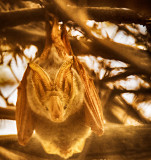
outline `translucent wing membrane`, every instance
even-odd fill
[[[85,91],[85,95],[84,104],[85,110],[86,124],[91,127],[92,131],[99,135],[102,135],[103,131],[103,114],[101,110],[101,103],[98,95],[94,84],[92,79],[91,79],[86,71],[83,66],[76,57],[74,59],[75,63],[75,67],[81,78],[84,85]]]
[[[27,100],[27,93],[26,89],[27,81],[27,77],[30,71],[30,69],[28,66],[26,71],[27,72],[25,72],[22,80],[20,85],[18,89],[18,97],[16,105],[16,120],[18,136],[18,140],[21,145],[26,145],[32,135],[34,128],[34,122],[30,108],[29,104]]]

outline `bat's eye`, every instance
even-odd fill
[[[45,108],[48,112],[49,109],[46,107]]]
[[[68,107],[65,105],[64,108],[64,110]]]

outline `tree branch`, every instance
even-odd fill
[[[141,14],[145,14],[147,16],[151,16],[150,4],[150,0],[130,0],[132,1],[126,0],[113,0],[115,1],[111,0],[86,0],[86,4],[85,2],[84,6],[89,6],[93,7],[91,6],[98,7],[112,7],[125,8],[129,8],[134,10]],[[71,2],[76,3],[74,4],[79,5],[79,1],[75,0],[71,0]]]
[[[151,88],[142,88],[137,90],[133,90],[119,89],[114,89],[113,91],[114,96],[115,95],[119,94],[118,95],[122,93],[130,93],[141,94],[145,94],[143,95],[148,94],[150,94],[151,96]]]
[[[56,6],[58,6],[58,9],[57,9],[61,15],[65,15],[66,18],[71,19],[81,26],[90,37],[93,41],[94,42],[87,46],[84,44],[86,46],[85,50],[89,51],[90,48],[93,52],[99,53],[102,57],[109,58],[114,58],[116,57],[120,60],[130,64],[136,68],[137,68],[145,73],[150,74],[151,74],[151,69],[150,71],[151,66],[151,62],[150,64],[151,59],[150,55],[147,52],[138,50],[131,47],[129,47],[125,45],[119,44],[109,41],[105,40],[101,40],[94,37],[94,35],[90,32],[90,28],[89,28],[86,26],[84,21],[88,18],[89,20],[89,18],[83,10],[79,10],[77,7],[75,10],[67,10],[67,7],[64,1],[62,1],[56,0]],[[26,18],[30,15],[28,12],[28,16]],[[41,11],[42,9],[44,13],[44,11],[42,8]],[[76,16],[75,14],[76,12]]]
[[[1,12],[0,13],[0,21],[1,21],[0,25],[0,29],[2,29],[6,27],[11,27],[19,25],[26,24],[33,21],[41,21],[43,19],[44,21],[44,17],[45,11],[43,8],[37,8],[35,9],[22,9],[17,11]]]
[[[108,21],[116,23],[136,23],[145,25],[146,23],[145,17],[143,17],[137,14],[133,11],[132,10],[128,10],[116,8],[109,8],[89,7],[80,7],[66,6],[67,11],[68,10],[72,10],[75,14],[76,12],[76,10],[83,10],[86,12],[87,12],[89,18],[88,19],[97,21],[101,22],[104,21]],[[37,21],[44,21],[45,19],[45,9],[43,8],[36,8],[34,9],[22,9],[17,11],[1,12],[0,15],[0,21],[1,21],[0,25],[0,29],[7,27],[10,27],[18,25],[26,24],[30,22]],[[58,10],[56,6],[52,5],[50,5],[49,7],[48,5],[48,10],[55,15],[57,15],[60,20],[62,21],[66,21],[70,20],[70,17],[68,15],[62,14],[62,11]]]
[[[151,158],[151,154],[150,150],[151,146],[151,129],[150,125],[133,126],[115,125],[106,125],[104,135],[100,137],[94,135],[90,137],[91,141],[90,147],[89,148],[86,154],[86,157],[82,160],[93,160],[108,159],[113,160],[118,159],[122,160],[129,159],[127,160],[142,159],[149,159]],[[17,137],[14,135],[10,136],[1,136],[0,139],[0,145],[4,152],[0,152],[0,158],[4,158],[4,154],[7,160],[10,155],[5,153],[14,152],[13,156],[16,155],[16,157],[21,156],[25,159],[23,160],[28,160],[29,156],[30,156],[35,160],[40,158],[40,160],[48,160],[46,159],[55,160],[62,160],[62,159],[55,155],[46,154],[37,139],[33,137],[27,146],[20,146],[17,141]],[[75,154],[74,156],[69,159],[71,160],[78,160],[79,154]],[[87,142],[86,144],[85,148],[87,146]]]
[[[136,68],[137,68],[149,74],[151,74],[151,69],[150,71],[151,66],[151,62],[150,64],[151,58],[149,54],[149,53],[137,50],[132,48],[133,47],[128,47],[125,45],[119,44],[108,40],[102,39],[104,40],[96,38],[90,31],[90,29],[84,22],[85,19],[86,21],[87,14],[82,10],[78,10],[77,8],[76,15],[74,11],[70,11],[70,15],[69,12],[66,8],[65,2],[66,3],[69,1],[67,0],[65,1],[55,0],[56,5],[58,5],[59,9],[67,15],[80,26],[85,30],[85,32],[90,38],[94,43],[95,45],[94,52],[96,49],[96,48],[110,56],[118,57],[119,58],[123,61],[130,64]]]
[[[96,56],[100,56],[106,59],[111,59],[118,60],[131,64],[134,68],[135,66],[135,70],[134,72],[146,74],[151,74],[151,69],[150,71],[151,65],[151,58],[150,54],[146,51],[141,50],[128,46],[121,44],[116,43],[108,40],[103,39],[105,40],[96,39],[94,36],[94,40],[90,42],[86,41],[79,41],[75,39],[71,39],[70,41],[72,46],[73,51],[75,54],[76,55],[88,55],[90,54]],[[30,32],[14,29],[8,29],[2,32],[1,31],[1,35],[5,36],[5,35],[14,42],[17,41],[15,42],[21,43],[22,41],[22,39],[28,44],[31,43],[43,47],[44,43],[44,36],[37,35],[35,34],[31,34]],[[22,38],[20,40],[20,35]],[[41,50],[43,49],[42,47]]]
[[[111,77],[106,77],[101,80],[100,79],[101,83],[112,82],[117,81],[123,79],[124,79],[128,76],[133,75],[141,75],[144,73],[138,70],[136,70],[130,67],[129,69],[122,73],[120,73]]]
[[[109,0],[82,0],[84,1],[78,0],[72,0],[70,1],[76,5],[76,6],[89,7],[104,7],[121,8],[128,8],[134,10],[139,13],[142,14],[146,15],[147,17],[151,16],[150,4],[150,0],[130,0],[132,1],[126,0],[113,0],[115,1]],[[7,2],[11,3],[15,3],[14,1],[18,2],[21,1],[29,1],[27,0],[7,0]],[[36,3],[39,3],[39,1],[37,0],[29,0]]]
[[[11,120],[15,120],[15,108],[13,107],[8,107],[6,108],[0,107],[0,119],[6,119]]]

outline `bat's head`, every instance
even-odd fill
[[[32,71],[32,75],[31,77],[32,81],[32,85],[31,87],[33,94],[37,97],[34,97],[30,98],[31,108],[33,111],[42,116],[54,122],[62,122],[66,120],[69,116],[73,114],[81,108],[83,103],[84,95],[84,91],[82,83],[80,78],[78,74],[72,67],[72,60],[70,59],[63,63],[57,72],[55,76],[55,79],[52,80],[48,72],[42,68],[37,64],[33,63],[29,65]],[[35,102],[33,101],[37,101],[37,103]]]

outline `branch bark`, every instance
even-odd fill
[[[130,93],[141,94],[145,95],[146,94],[150,94],[151,96],[151,89],[149,88],[142,88],[137,90],[133,90],[119,89],[115,89],[113,90],[113,94],[118,94],[118,95],[122,93]]]
[[[43,8],[37,8],[35,9],[22,9],[17,11],[1,12],[0,15],[0,21],[1,21],[0,25],[0,29],[2,29],[6,27],[11,27],[19,25],[26,24],[33,21],[41,21],[43,19],[44,21],[44,17],[45,11]]]
[[[145,25],[146,23],[145,17],[141,16],[137,14],[133,11],[132,10],[128,10],[116,8],[108,8],[90,7],[80,7],[66,6],[67,11],[68,10],[72,10],[75,14],[77,10],[84,10],[88,15],[88,19],[97,21],[101,22],[104,21],[108,21],[116,23],[136,23]],[[18,25],[26,24],[30,22],[37,21],[44,21],[45,19],[45,9],[43,8],[36,8],[34,9],[24,9],[16,11],[2,12],[0,14],[0,21],[1,21],[0,25],[0,29],[7,27],[12,27]],[[52,5],[48,7],[48,10],[55,15],[57,15],[60,20],[62,21],[66,21],[70,20],[70,17],[69,16],[64,14],[58,9],[53,5]]]
[[[151,146],[151,126],[149,125],[134,126],[114,125],[106,125],[104,135],[100,137],[93,135],[90,137],[91,141],[91,143],[83,160],[93,160],[108,159],[113,160],[118,159],[123,160],[130,159],[128,160],[141,159],[139,160],[145,159],[149,159],[151,158],[151,154],[150,150]],[[12,155],[21,156],[25,160],[31,159],[31,157],[35,159],[46,160],[52,160],[50,159],[57,160],[63,160],[57,156],[46,154],[41,146],[41,144],[33,137],[27,146],[24,147],[19,145],[17,141],[17,137],[12,135],[13,136],[1,136],[0,139],[0,145],[4,152],[0,152],[0,158],[7,157],[9,157],[5,159],[10,160],[12,160],[7,152],[11,152],[14,154]],[[79,154],[75,154],[74,156],[69,159],[71,160],[78,160],[78,158]],[[87,147],[87,142],[85,147]]]
[[[14,107],[10,107],[4,108],[0,107],[0,119],[6,119],[11,120],[15,120],[15,108]]]
[[[72,3],[75,3],[76,6],[89,7],[109,7],[116,8],[114,7],[119,8],[127,8],[132,9],[141,14],[143,14],[147,16],[147,17],[151,16],[150,4],[150,0],[130,0],[132,1],[126,0],[113,0],[115,1],[109,0],[81,0],[83,1],[79,0],[71,0]],[[31,0],[32,2],[39,3],[39,1],[37,0]],[[13,1],[14,4],[14,0],[8,0],[7,1],[11,3],[13,2],[11,1]],[[16,4],[19,1],[23,1],[21,0],[16,0]],[[22,0],[25,1],[29,1],[27,0]]]
[[[102,79],[101,79],[100,83],[101,81],[101,85],[103,83],[110,82],[114,82],[119,80],[126,79],[126,77],[130,76],[131,75],[141,75],[144,73],[138,70],[136,70],[130,67],[131,68],[126,68],[128,69],[124,72],[118,74],[111,77],[106,77]]]
[[[150,0],[130,0],[132,1],[126,0],[113,0],[115,1],[109,0],[86,0],[86,2],[84,6],[105,7],[105,6],[110,7],[126,8],[129,8],[134,10],[138,12],[138,13],[145,14],[147,16],[151,16],[150,4]],[[79,1],[75,0],[70,0],[77,5],[79,5]]]

